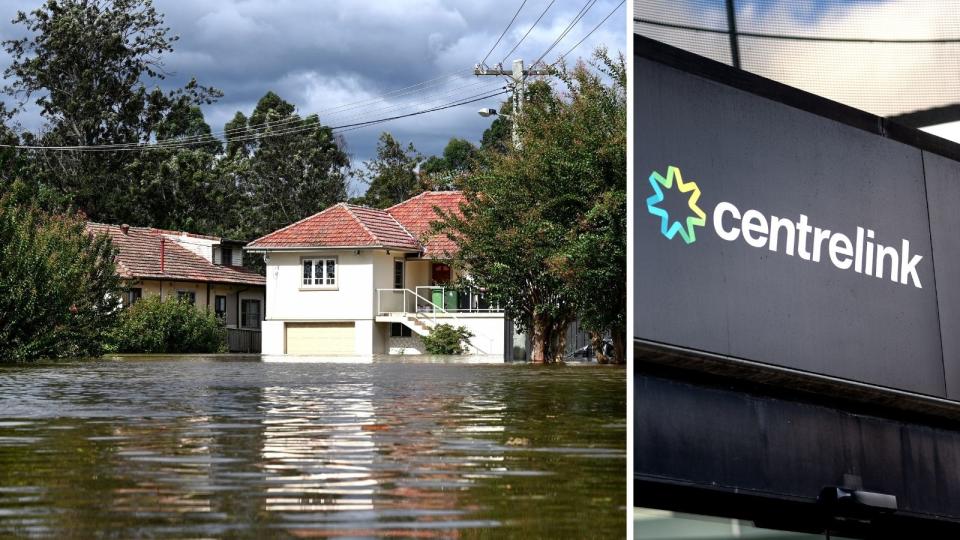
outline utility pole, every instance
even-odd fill
[[[512,71],[503,70],[502,64],[497,64],[493,69],[481,64],[475,65],[475,76],[502,76],[507,77],[508,87],[512,94],[513,111],[510,117],[512,125],[512,137],[515,148],[520,149],[521,145],[518,128],[519,119],[522,109],[523,97],[525,93],[526,78],[530,76],[544,76],[549,74],[549,69],[524,69],[524,62],[521,58],[513,61]]]

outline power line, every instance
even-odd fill
[[[960,38],[901,39],[895,38],[864,38],[842,37],[810,36],[751,32],[745,31],[736,31],[737,36],[763,39],[796,41],[850,43],[910,44],[945,44],[960,43]],[[673,29],[707,33],[729,35],[730,31],[706,27],[665,22],[638,17],[634,17],[634,22],[649,25]]]
[[[528,0],[523,0],[523,1],[515,13],[513,17],[491,48],[485,56],[481,62],[481,64],[484,64],[490,55],[496,48],[499,44],[502,39],[514,22],[527,1]]]
[[[511,50],[506,53],[500,63],[504,63],[507,59],[523,42],[531,32],[537,25],[545,15],[550,8],[554,4],[556,0],[551,0],[544,10],[542,11],[540,15],[527,31],[522,37],[514,46]]]
[[[447,109],[473,103],[501,95],[506,94],[506,90],[501,87],[495,92],[488,91],[483,93],[458,100],[439,106],[433,107],[419,111],[372,120],[329,127],[334,132],[346,131],[383,123],[399,119],[411,117]],[[177,146],[168,146],[158,147],[154,145],[142,145],[138,147],[112,148],[106,148],[94,145],[88,146],[58,146],[0,145],[0,147],[27,150],[45,150],[68,151],[96,152],[135,151],[158,149],[169,149]],[[308,129],[315,129],[323,126],[313,125],[306,128],[300,127],[269,134],[267,136],[289,135]],[[182,146],[192,145],[196,143],[186,143]],[[257,136],[249,136],[254,139]],[[247,140],[246,137],[239,140]]]
[[[534,63],[534,65],[542,61],[544,57],[552,51],[566,36],[574,27],[589,11],[598,0],[588,0],[571,22],[567,26],[556,39],[538,59]]]
[[[258,132],[265,128],[272,128],[276,130],[270,136],[302,132],[321,128],[323,125],[312,120],[314,113],[304,118],[294,118],[284,119],[273,122],[266,122],[222,131],[183,137],[165,139],[153,142],[119,143],[96,145],[82,145],[55,147],[38,147],[42,148],[96,148],[106,150],[123,150],[128,149],[137,150],[149,147],[153,149],[170,148],[181,148],[189,146],[223,142],[217,136],[222,135],[240,135],[229,138],[226,142],[241,142],[255,139],[266,135]],[[348,120],[373,113],[381,113],[399,109],[410,105],[403,103],[384,108],[366,109],[363,113],[347,116],[342,120]],[[449,96],[465,89],[478,86],[482,82],[472,82],[432,97],[433,100]],[[339,108],[344,111],[358,107],[354,106],[343,108],[342,106],[323,110],[333,111]],[[330,118],[339,118],[342,113],[334,113]],[[362,103],[379,101],[384,99],[376,98]],[[444,76],[431,80],[438,80],[450,77]],[[429,81],[424,82],[407,88],[419,86]],[[416,92],[411,90],[405,93]]]
[[[577,48],[609,19],[625,2],[625,0],[621,0],[621,2],[590,31],[579,41],[572,47],[559,57],[551,66],[555,65]]]

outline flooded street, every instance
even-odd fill
[[[26,367],[0,366],[0,536],[73,537],[380,537],[569,537],[622,538],[626,528],[626,396],[625,369],[591,365],[545,367],[526,365],[404,361],[263,362],[259,357],[122,358]]]

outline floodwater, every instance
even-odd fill
[[[624,368],[591,365],[541,366],[506,364],[469,364],[450,359],[350,359],[272,362],[258,357],[134,357],[43,365],[0,367],[0,536],[54,537],[261,538],[391,537],[422,538],[619,538],[626,533],[626,381]]]

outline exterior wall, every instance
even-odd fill
[[[159,280],[140,280],[131,286],[142,288],[143,298],[160,295],[163,300],[177,297],[177,291],[191,291],[195,293],[195,304],[198,309],[208,309],[212,312],[215,308],[214,300],[217,295],[225,295],[227,299],[227,317],[225,322],[227,327],[239,327],[239,313],[238,292],[240,299],[256,299],[261,301],[261,316],[263,318],[265,294],[263,287],[238,285],[216,284],[210,284],[209,297],[207,293],[207,283]]]
[[[213,262],[213,246],[219,242],[217,240],[198,238],[186,235],[168,235],[163,235],[168,239],[177,242],[180,246],[193,252],[210,262]]]
[[[380,251],[346,251],[271,253],[267,265],[266,320],[263,324],[263,342],[262,349],[264,354],[284,354],[284,323],[289,322],[328,321],[351,321],[355,323],[356,355],[366,355],[388,353],[422,354],[424,350],[420,337],[394,338],[389,337],[390,324],[374,322],[378,307],[377,289],[393,289],[393,262],[403,254]],[[504,347],[504,319],[502,314],[460,314],[450,323],[466,326],[474,335],[472,354],[502,355]],[[338,283],[335,289],[310,289],[302,287],[302,258],[336,256],[338,261]],[[405,264],[405,287],[412,290],[417,286],[429,285],[431,261],[407,260]]]
[[[405,289],[414,290],[418,286],[425,286],[430,285],[431,271],[431,261],[427,260],[407,260],[405,266],[405,277],[404,275]]]
[[[419,335],[414,334],[409,337],[388,337],[388,346],[387,353],[394,355],[416,355],[427,354],[422,340]]]
[[[504,338],[506,321],[503,314],[458,314],[455,320],[451,316],[449,324],[456,326],[464,326],[475,335],[471,340],[470,354],[475,354],[499,356],[504,354]],[[440,316],[437,321],[443,322],[444,317]]]
[[[285,353],[285,322],[277,320],[267,320],[262,322],[262,334],[261,332],[262,341],[261,348],[262,354],[269,355],[281,355]]]
[[[390,289],[394,288],[394,282],[393,267],[395,258],[404,256],[402,253],[388,255],[384,252],[376,252],[372,254],[372,267],[373,281],[372,290],[373,296],[369,313],[371,317],[376,314],[378,307],[378,294],[376,289]]]
[[[267,320],[294,321],[341,321],[372,320],[375,298],[373,274],[373,254],[369,252],[333,251],[310,253],[271,253],[267,268]],[[308,289],[302,287],[302,257],[336,256],[338,260],[336,289]]]

